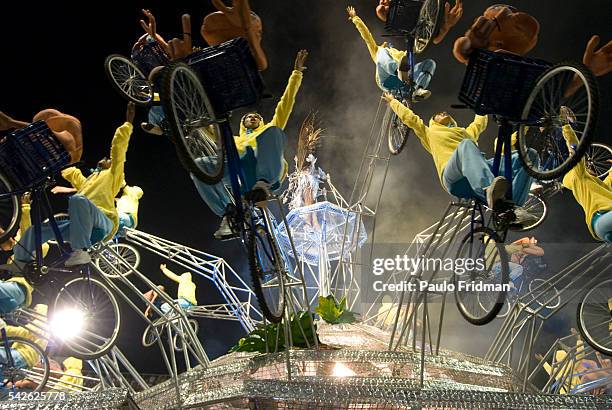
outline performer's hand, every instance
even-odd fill
[[[133,123],[135,116],[135,103],[130,101],[127,105],[126,114],[126,122]]]
[[[72,194],[77,192],[78,191],[74,188],[72,188],[61,186],[56,186],[51,189],[51,193],[56,194]]]
[[[349,16],[349,20],[357,16],[355,8],[352,6],[348,6],[347,9],[346,9]]]
[[[24,192],[21,197],[21,200],[22,204],[27,204],[27,205],[31,204],[31,193],[29,192]]]
[[[559,117],[563,124],[571,124],[575,122],[576,121],[576,117],[572,110],[565,106],[561,106],[559,110]]]
[[[183,39],[175,38],[169,41],[170,56],[172,60],[180,59],[185,57],[193,52],[191,32],[191,23],[189,14],[184,14],[182,17]]]
[[[381,98],[387,102],[388,103],[389,103],[395,99],[395,98],[392,94],[388,92],[384,92]]]
[[[307,68],[304,64],[306,59],[308,55],[308,51],[304,49],[303,49],[298,52],[298,53],[295,60],[294,69],[298,71],[302,72]]]
[[[166,264],[160,264],[160,270],[164,271],[165,269],[166,271]]]
[[[587,66],[596,76],[602,76],[608,74],[612,69],[612,40],[597,50],[596,49],[600,42],[600,37],[597,35],[592,36],[587,45],[583,57],[583,64]]]
[[[450,2],[445,3],[443,28],[446,28],[446,31],[455,26],[462,16],[463,14],[463,9],[462,0],[456,0],[454,5],[451,10]]]
[[[148,9],[144,9],[142,10],[143,14],[147,17],[148,22],[143,21],[145,20],[140,20],[140,23],[144,30],[151,38],[155,39],[156,37],[156,20],[153,14]]]

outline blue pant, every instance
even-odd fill
[[[148,122],[151,124],[161,127],[161,125],[165,118],[165,114],[161,105],[157,105],[150,107],[148,114]]]
[[[10,353],[13,359],[14,368],[21,369],[27,368],[28,364],[23,357],[20,352],[14,349],[10,349]],[[7,356],[7,352],[3,344],[0,348],[0,380],[4,380],[3,374],[4,368],[9,366],[9,360]]]
[[[102,240],[112,232],[114,226],[112,221],[97,207],[88,199],[84,195],[76,194],[69,198],[69,221],[58,221],[58,227],[62,237],[70,242],[72,249],[89,249],[93,244]],[[33,227],[26,231],[14,249],[15,260],[25,262],[32,261],[35,249],[36,248],[34,231]],[[49,223],[44,223],[41,228],[41,237],[43,243],[50,239],[56,238]]]
[[[189,309],[189,308],[194,306],[192,303],[183,298],[178,298],[177,302],[180,308],[184,310]],[[167,303],[163,303],[160,308],[163,313],[165,314],[169,313],[172,309],[172,307]]]
[[[591,221],[594,232],[601,239],[608,243],[612,243],[612,211],[605,212],[596,212]]]
[[[494,178],[492,170],[493,158],[486,160],[477,146],[472,140],[464,139],[459,145],[445,166],[443,173],[443,183],[445,188],[450,194],[462,198],[476,198],[486,202],[485,188],[489,186]],[[514,203],[520,206],[525,204],[533,178],[529,176],[523,167],[518,156],[518,152],[514,151],[512,155],[512,168],[513,172],[512,195]],[[536,150],[530,149],[528,154],[533,163],[537,164],[539,160]],[[504,175],[504,162],[502,158],[499,174]]]
[[[398,76],[399,63],[392,58],[389,52],[386,48],[379,48],[377,55],[376,68],[378,78],[380,82],[379,86],[386,91],[400,88],[405,85]],[[414,79],[417,87],[427,89],[436,69],[436,62],[431,59],[427,59],[414,65]]]
[[[277,127],[269,127],[257,137],[257,153],[248,147],[246,152],[239,160],[246,179],[246,186],[242,188],[243,193],[248,192],[257,180],[263,180],[274,186],[278,186],[284,169],[283,159],[287,136],[283,130]],[[231,202],[231,198],[225,187],[230,185],[229,168],[226,163],[223,179],[217,184],[209,185],[199,180],[194,174],[190,175],[201,197],[216,215],[223,216],[227,207]],[[212,162],[210,158],[204,157],[197,160],[204,166],[212,167]]]
[[[0,281],[0,314],[6,314],[11,312],[21,307],[25,303],[26,297],[25,291],[22,286],[15,282],[8,282]],[[0,350],[4,350],[1,348],[0,346]]]

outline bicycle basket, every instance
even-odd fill
[[[70,162],[70,155],[48,127],[44,121],[38,121],[8,135],[0,144],[0,167],[12,180],[16,184],[16,188],[24,188],[35,184],[57,172]]]
[[[390,4],[387,19],[385,26],[385,30],[388,34],[395,35],[403,35],[412,32],[417,25],[423,4],[423,0],[392,0]]]
[[[197,73],[216,113],[219,116],[237,108],[254,105],[260,100],[263,90],[263,83],[246,40],[242,38],[236,38],[222,44],[204,49],[186,57],[184,61],[192,67]]]
[[[169,62],[169,57],[161,45],[156,41],[150,41],[145,44],[140,46],[132,51],[131,58],[135,65],[142,70],[146,77],[148,77],[151,71],[158,66],[166,66]]]
[[[538,78],[551,64],[543,60],[527,58],[503,52],[494,52],[482,49],[477,49],[471,54],[459,95],[459,100],[471,108],[479,115],[492,114],[502,116],[510,120],[519,120],[526,101]]]

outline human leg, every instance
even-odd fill
[[[111,233],[113,229],[113,223],[99,208],[83,195],[79,194],[75,194],[69,198],[69,218],[71,226],[70,233],[70,240],[73,250],[81,249],[85,250],[91,247],[93,243],[99,242]]]
[[[284,170],[284,153],[287,137],[283,130],[277,127],[270,127],[263,132],[257,139],[256,172],[256,180],[262,180],[272,185],[276,184],[280,179]]]
[[[605,212],[598,212],[593,216],[592,221],[592,226],[595,233],[598,237],[608,243],[612,243],[612,211]]]
[[[468,198],[475,197],[483,201],[487,200],[486,199],[485,189],[490,186],[494,178],[489,166],[479,149],[473,141],[465,139],[461,142],[445,166],[443,173],[443,184],[445,188],[450,194],[463,198]]]
[[[230,184],[228,169],[226,166],[224,170],[224,175],[221,181],[214,185],[207,184],[198,179],[194,174],[190,174],[196,188],[202,199],[215,214],[221,217],[226,213],[227,206],[232,202],[225,186]],[[217,165],[213,163],[213,159],[208,157],[197,158],[198,166],[211,170]]]
[[[512,182],[512,199],[516,205],[521,206],[525,204],[532,184],[534,180],[526,171],[519,158],[519,153],[515,150],[512,154],[512,173],[513,177]],[[530,148],[527,154],[530,160],[534,164],[539,164],[539,157],[536,150]],[[500,161],[500,167],[499,174],[503,175],[505,170],[504,161]],[[494,158],[491,158],[487,160],[487,162],[492,170]]]
[[[25,302],[26,298],[25,289],[19,284],[15,282],[10,282],[0,281],[0,313],[5,314],[9,313],[17,309],[22,306]]]
[[[414,67],[414,75],[415,85],[419,88],[427,89],[434,74],[435,73],[436,65],[435,61],[431,59],[427,59],[417,63]]]

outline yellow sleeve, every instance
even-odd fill
[[[22,214],[19,226],[19,228],[22,236],[26,231],[27,229],[31,227],[31,216],[30,214],[31,208],[30,204],[25,204],[25,203],[21,205]]]
[[[293,108],[296,96],[301,84],[303,76],[302,72],[298,70],[294,70],[290,77],[286,88],[279,102],[276,107],[274,115],[270,123],[272,125],[283,129],[285,128]]]
[[[372,59],[375,63],[376,59],[376,55],[378,50],[378,46],[367,26],[365,24],[357,15],[352,20],[360,34],[367,46]]]
[[[61,172],[62,177],[68,181],[72,186],[78,190],[81,188],[86,179],[78,168],[74,167],[69,168],[65,169]]]
[[[419,116],[415,114],[412,110],[404,105],[398,100],[395,99],[390,102],[390,108],[394,111],[401,121],[413,130],[416,136],[420,139],[421,143],[428,152],[431,152],[427,135],[427,127]]]
[[[552,367],[548,362],[544,362],[543,364],[543,368],[544,368],[548,375],[552,375]]]
[[[124,166],[130,138],[133,128],[133,124],[126,122],[116,129],[112,142],[111,149],[111,166],[110,170],[113,175],[113,192],[118,192],[124,178]]]
[[[486,130],[488,123],[488,118],[485,114],[485,116],[476,115],[473,122],[466,128],[466,131],[474,141],[478,141],[479,136]]]
[[[79,370],[73,369],[69,369],[64,372],[67,374],[63,374],[59,380],[59,386],[64,389],[68,391],[72,391],[81,390],[83,383],[83,378],[82,374]]]
[[[24,338],[30,340],[32,340],[32,334],[29,330],[24,327],[20,326],[15,326],[7,325],[6,330],[7,336],[12,337],[19,337]]]
[[[602,182],[612,191],[612,171],[610,171],[606,177]]]
[[[562,133],[568,145],[578,145],[579,141],[571,125],[567,124],[562,127]],[[584,158],[578,162],[566,175],[572,173],[575,177],[580,178],[584,178],[586,175],[590,176],[586,168],[585,162]]]

